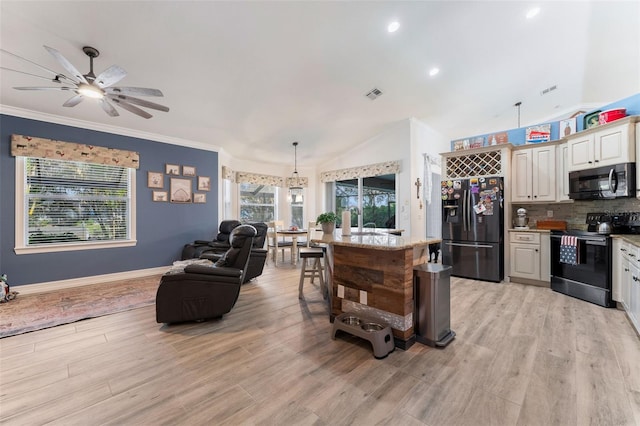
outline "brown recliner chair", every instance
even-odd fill
[[[266,223],[262,222],[252,222],[247,224],[256,228],[257,233],[253,241],[253,245],[249,259],[247,269],[243,283],[245,283],[262,274],[265,264],[267,256],[267,251],[264,247],[266,239],[268,227]],[[207,259],[216,262],[224,253],[212,247],[208,247],[200,256],[200,259]]]
[[[256,230],[252,225],[242,225],[233,229],[229,238],[231,248],[213,266],[199,265],[189,265],[185,267],[184,272],[163,275],[156,296],[156,319],[158,323],[173,323],[186,321],[203,320],[220,317],[230,311],[237,301],[241,286],[244,281],[250,254]]]
[[[234,228],[241,225],[241,222],[236,220],[222,220],[219,226],[219,232],[212,241],[204,240],[197,240],[192,243],[185,244],[182,251],[181,259],[184,260],[195,258],[199,258],[203,252],[210,251],[215,251],[221,254],[228,250],[230,248],[229,239],[230,234]]]

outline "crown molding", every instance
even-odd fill
[[[218,146],[195,141],[172,137],[114,126],[102,124],[60,116],[4,105],[0,104],[0,114],[13,116],[41,121],[73,127],[103,132],[148,140],[209,151],[219,152],[223,149]]]

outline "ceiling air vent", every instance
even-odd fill
[[[557,85],[553,85],[545,89],[540,92],[541,96],[545,95],[557,89]]]
[[[371,100],[375,100],[376,99],[380,96],[382,95],[382,91],[376,88],[373,89],[365,95],[365,96]]]

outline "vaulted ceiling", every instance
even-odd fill
[[[120,109],[120,117],[110,117],[93,101],[88,100],[70,109],[61,105],[73,95],[69,92],[19,91],[11,87],[48,85],[47,81],[5,70],[0,73],[0,105],[217,146],[235,157],[287,164],[292,162],[292,141],[300,141],[297,160],[302,166],[323,162],[380,133],[386,126],[414,116],[451,139],[518,127],[516,102],[521,102],[521,126],[569,115],[579,107],[606,103],[640,92],[640,1],[539,1],[540,13],[530,20],[524,16],[535,3],[526,1],[383,1],[318,2],[108,1],[1,1],[0,6],[0,47],[51,69],[66,72],[42,46],[55,47],[83,73],[89,71],[89,62],[81,47],[93,46],[101,52],[94,64],[96,74],[116,63],[129,73],[118,85],[162,89],[165,98],[149,99],[171,107],[169,113],[150,111],[155,117],[146,120]],[[40,75],[39,69],[2,52],[0,65]],[[364,95],[375,87],[383,94],[373,101]],[[397,20],[401,27],[394,33],[387,32],[387,24]],[[440,73],[430,78],[429,69],[439,67]],[[541,91],[553,86],[557,88],[542,96]]]

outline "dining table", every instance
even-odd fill
[[[292,263],[297,266],[297,262],[298,256],[297,254],[298,250],[298,237],[301,235],[307,235],[307,230],[303,229],[292,230],[290,229],[281,229],[276,232],[277,236],[281,236],[287,238],[291,238],[292,242],[292,248],[291,253]]]

